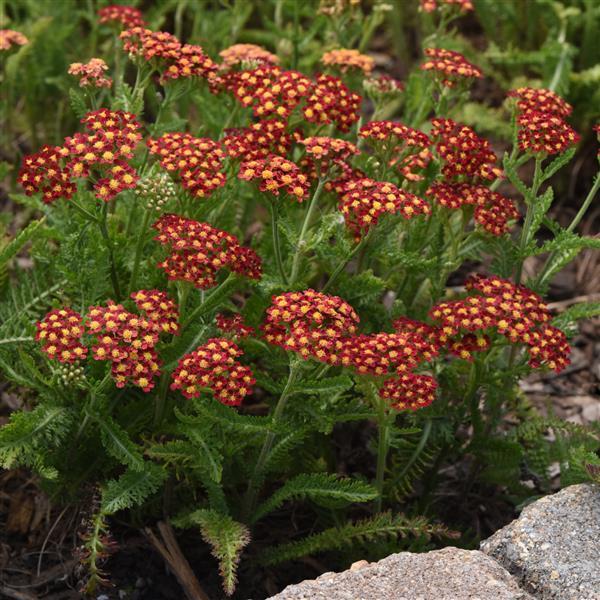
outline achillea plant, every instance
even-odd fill
[[[3,293],[0,309],[0,369],[21,390],[30,389],[32,411],[17,411],[0,431],[0,462],[5,469],[23,465],[36,471],[69,501],[81,500],[82,482],[101,493],[84,533],[87,592],[111,576],[99,567],[110,546],[110,515],[136,507],[137,519],[155,520],[162,505],[176,526],[196,529],[217,558],[226,594],[234,592],[240,559],[249,569],[377,539],[390,551],[451,534],[437,518],[437,486],[449,485],[447,465],[468,465],[465,493],[491,485],[521,502],[533,494],[520,478],[523,464],[544,465],[560,451],[567,475],[599,446],[597,433],[540,420],[514,425],[514,416],[528,414],[516,383],[534,369],[562,372],[569,364],[569,338],[577,319],[600,314],[598,304],[577,303],[557,318],[543,299],[553,277],[584,248],[598,248],[598,240],[575,233],[600,186],[597,176],[573,221],[563,228],[549,216],[554,192],[549,180],[572,159],[580,137],[569,124],[572,108],[553,90],[529,86],[506,92],[505,117],[513,136],[504,156],[476,125],[461,122],[469,85],[486,74],[461,54],[439,46],[450,20],[474,8],[469,1],[421,1],[422,13],[439,24],[406,84],[378,72],[365,46],[387,10],[379,4],[363,22],[361,39],[351,35],[359,9],[354,2],[323,2],[320,14],[324,31],[314,30],[315,72],[299,60],[299,39],[278,49],[211,39],[205,49],[166,31],[153,31],[138,10],[124,5],[101,8],[93,32],[115,42],[108,55],[70,65],[71,98],[81,126],[56,145],[40,144],[23,157],[17,181],[25,195],[13,195],[41,215],[0,249],[0,275],[31,240],[32,270],[10,269],[16,293]],[[361,433],[350,440],[373,440],[350,462],[339,454],[339,433]],[[549,450],[544,428],[560,431],[559,450]],[[545,255],[538,273],[524,272],[526,258]],[[0,33],[0,47],[23,43],[23,37]],[[346,26],[355,44],[331,44]],[[292,510],[299,523],[280,537],[280,522],[291,521]],[[569,435],[579,439],[577,451],[569,455]],[[299,530],[319,532],[302,538]]]

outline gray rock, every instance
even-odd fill
[[[290,586],[268,600],[533,600],[532,596],[521,590],[513,578],[494,560],[479,551],[471,551],[455,548],[446,548],[442,550],[419,554],[405,552],[392,555],[376,563],[340,573],[326,573],[317,579]]]
[[[481,544],[481,550],[497,560],[518,579],[522,587],[540,600],[600,600],[600,487],[590,484],[582,484],[569,487],[553,495],[545,497],[526,507],[518,519],[497,532]]]

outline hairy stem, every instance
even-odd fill
[[[117,301],[122,298],[117,274],[112,241],[109,235],[107,225],[107,214],[108,204],[104,203],[102,207],[102,214],[101,218],[98,222],[100,231],[106,246],[109,256],[111,280],[115,296]]]
[[[280,275],[284,285],[288,285],[288,279],[284,268],[281,251],[278,223],[278,206],[275,200],[272,200],[270,205],[271,213],[271,221],[274,252],[277,265]]]
[[[136,247],[134,261],[129,287],[129,292],[131,293],[135,290],[143,248],[144,246],[145,236],[150,218],[151,209],[145,209],[140,230],[138,234],[137,244]]]

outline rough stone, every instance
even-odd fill
[[[481,550],[494,558],[519,580],[520,585],[539,600],[600,600],[600,487],[590,484],[582,484],[569,487],[553,495],[545,497],[526,507],[518,519],[497,532],[481,544]]]
[[[405,552],[392,555],[376,563],[370,564],[357,570],[351,570],[336,574],[327,573],[317,579],[290,586],[268,600],[533,600],[532,596],[520,589],[514,579],[493,559],[478,551],[471,551],[455,548],[446,548],[441,550],[422,554]]]

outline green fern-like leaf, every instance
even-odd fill
[[[100,426],[102,442],[108,453],[124,465],[135,471],[144,470],[145,463],[140,450],[131,439],[126,431],[122,428],[111,418],[107,416],[98,416],[91,414],[90,415]]]
[[[378,540],[405,538],[409,536],[429,538],[434,537],[454,537],[453,533],[444,526],[431,523],[422,517],[410,518],[402,514],[394,515],[388,512],[380,514],[368,519],[331,528],[298,541],[291,542],[263,550],[258,560],[260,565],[272,565],[314,554],[318,552],[337,550],[349,545],[361,543],[374,543]]]
[[[243,550],[250,541],[250,532],[246,526],[234,520],[229,516],[212,510],[201,509],[174,523],[181,526],[192,524],[199,526],[202,537],[206,543],[211,546],[213,556],[218,560],[224,591],[228,596],[234,593],[237,580],[237,567]]]
[[[142,470],[127,470],[119,479],[109,481],[103,489],[101,506],[104,514],[112,514],[127,508],[142,504],[150,495],[156,492],[167,476],[166,472],[159,466],[146,461]]]
[[[318,503],[325,504],[331,507],[339,507],[347,504],[371,501],[377,497],[377,491],[370,485],[361,481],[350,479],[343,479],[335,475],[317,473],[319,474],[302,474],[288,481],[264,503],[258,507],[251,520],[255,522],[276,509],[289,499],[309,498]]]

